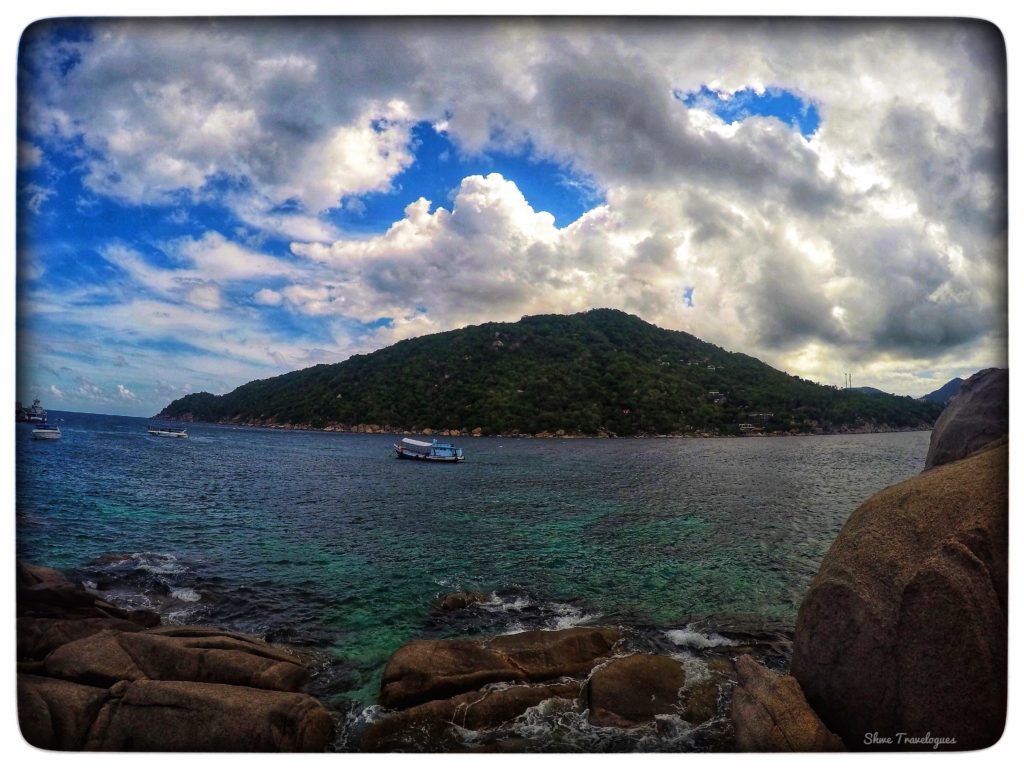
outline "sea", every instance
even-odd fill
[[[34,441],[27,423],[16,428],[16,543],[18,559],[62,569],[118,606],[156,609],[166,623],[211,625],[252,634],[299,650],[315,668],[310,691],[331,708],[338,722],[336,750],[354,749],[364,725],[382,714],[375,703],[384,665],[392,652],[413,638],[478,636],[586,625],[621,625],[635,648],[692,657],[731,645],[753,647],[769,665],[785,668],[799,603],[832,541],[852,511],[876,491],[921,472],[931,433],[917,432],[793,437],[602,439],[460,438],[467,460],[457,465],[398,461],[392,449],[395,436],[189,424],[189,440],[151,437],[147,419],[49,411],[64,433],[60,441]],[[522,728],[557,738],[562,750],[711,749],[728,741],[727,712],[712,735],[660,728],[657,734],[591,728],[574,713],[537,711]],[[439,598],[458,590],[480,590],[487,600],[464,611],[440,611]]]

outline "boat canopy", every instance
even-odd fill
[[[408,438],[402,438],[402,443],[409,445],[421,447],[431,447],[435,444],[431,442],[425,442],[412,439]]]

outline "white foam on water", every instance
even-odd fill
[[[581,608],[567,604],[560,604],[556,603],[551,606],[555,614],[547,623],[549,627],[556,630],[565,629],[590,623],[599,618],[600,614],[585,614]]]
[[[184,573],[187,569],[179,563],[174,555],[160,553],[146,552],[141,553],[133,553],[132,557],[136,562],[137,567],[155,575],[170,575]]]
[[[200,593],[192,588],[185,587],[181,588],[173,589],[170,594],[172,598],[186,602],[198,602],[201,598]]]
[[[83,580],[82,584],[85,589],[90,590],[97,590],[98,586],[96,582],[89,580]]]
[[[504,635],[508,635],[520,633],[526,631],[525,627],[518,621],[514,621],[508,626],[499,634]]]
[[[686,628],[666,631],[665,635],[674,645],[688,647],[700,650],[715,647],[735,645],[735,641],[729,639],[715,633],[704,633],[694,630],[687,626]]]
[[[518,596],[510,600],[506,600],[502,598],[495,593],[491,593],[489,600],[479,604],[481,608],[493,611],[510,612],[520,612],[525,609],[533,606],[532,600],[524,596]]]

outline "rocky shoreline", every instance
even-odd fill
[[[622,436],[606,430],[595,434],[568,431],[563,429],[533,433],[514,431],[494,434],[486,433],[481,426],[471,429],[398,428],[388,425],[331,423],[320,427],[307,423],[283,423],[259,419],[255,420],[209,422],[216,425],[296,431],[332,432],[355,434],[374,434],[404,436],[461,437],[483,437],[537,439],[686,439],[758,437],[820,436],[854,434],[870,434],[925,431],[931,430],[934,425],[921,423],[912,427],[895,427],[887,425],[866,424],[855,427],[842,427],[838,429],[815,427],[810,431],[785,430],[781,431],[754,432],[740,435],[701,431],[694,432],[654,433],[639,433]],[[175,417],[160,413],[152,418],[185,423],[209,423],[199,421],[190,414]]]
[[[160,626],[159,615],[145,610],[123,611],[71,582],[56,570],[20,563],[17,568],[17,706],[22,735],[30,745],[51,750],[130,751],[323,751],[330,742],[334,724],[326,708],[303,690],[311,677],[302,659],[291,652],[238,633],[203,627]]]

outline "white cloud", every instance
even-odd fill
[[[51,385],[48,390],[50,394],[57,398],[62,400],[64,399],[64,395],[63,391],[59,389],[56,385]]]
[[[54,189],[31,183],[22,186],[21,193],[25,200],[25,207],[33,213],[38,214],[47,200],[56,194]]]
[[[253,296],[254,301],[258,304],[266,306],[278,306],[282,303],[283,299],[282,295],[278,292],[267,288],[263,288],[256,292]]]
[[[387,191],[393,178],[413,162],[414,157],[409,147],[411,125],[408,106],[400,101],[393,101],[385,105],[371,107],[352,124],[338,127],[321,142],[310,147],[305,154],[305,159],[295,177],[284,189],[298,197],[314,211],[337,207],[344,196]]]
[[[139,399],[135,393],[121,383],[117,385],[118,396],[123,400],[131,402],[138,402]]]
[[[191,304],[203,309],[213,311],[219,309],[222,305],[220,288],[215,284],[205,284],[192,287],[188,292],[185,299]]]
[[[288,276],[298,272],[294,266],[283,260],[254,251],[225,238],[222,234],[213,231],[205,233],[200,239],[185,238],[172,244],[172,251],[200,277],[212,280],[234,281],[275,276]]]

